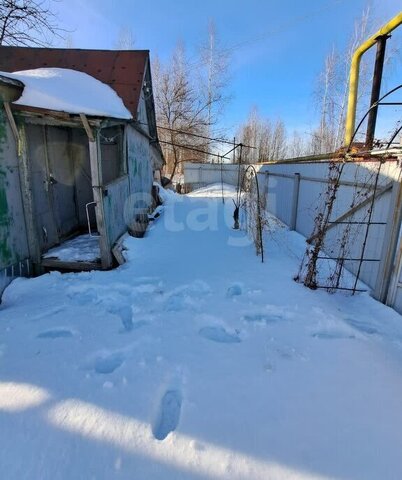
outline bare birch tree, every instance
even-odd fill
[[[338,52],[334,47],[326,57],[323,70],[319,75],[316,89],[314,94],[320,114],[319,127],[312,132],[310,147],[310,153],[316,154],[333,152],[341,147],[344,135],[350,67],[352,55],[356,49],[368,35],[372,23],[370,7],[362,13],[361,18],[355,24],[354,30],[345,52]],[[372,60],[368,54],[361,61],[357,116],[362,115],[368,106],[372,72]]]
[[[63,29],[58,26],[58,19],[56,14],[52,11],[51,6],[54,0],[0,0],[0,45],[19,46],[36,46],[41,47],[48,46],[55,37],[62,38]]]
[[[236,137],[243,144],[255,147],[255,149],[244,148],[242,151],[242,162],[247,163],[254,163],[272,160],[277,160],[285,157],[286,153],[286,135],[284,123],[280,120],[273,122],[270,119],[261,117],[257,107],[253,107],[250,112],[247,121],[242,125],[237,133]]]
[[[169,62],[164,66],[157,58],[154,62],[153,69],[156,111],[159,136],[166,160],[166,172],[172,177],[181,170],[181,163],[187,159],[198,158],[196,150],[201,150],[205,144],[205,140],[189,134],[201,135],[208,124],[207,113],[208,107],[197,94],[191,82],[191,77],[183,45],[179,43]],[[192,152],[191,147],[195,148]]]
[[[227,99],[225,92],[226,83],[225,78],[225,67],[217,45],[215,28],[211,26],[209,32],[209,47],[201,50],[199,61],[190,63],[187,59],[186,51],[183,44],[179,43],[170,59],[163,63],[157,58],[153,63],[154,94],[159,137],[162,145],[166,162],[165,171],[171,178],[182,170],[182,162],[187,161],[210,161],[208,154],[216,144],[209,139],[215,134],[214,128],[218,120]]]
[[[289,158],[297,158],[302,156],[307,155],[307,147],[305,139],[298,131],[294,131],[291,138],[288,139],[287,144],[286,156]]]
[[[211,20],[208,26],[208,32],[207,41],[201,45],[200,52],[200,63],[197,74],[200,91],[204,98],[204,102],[207,106],[207,126],[205,130],[205,135],[211,137],[215,135],[214,127],[217,123],[230,97],[227,94],[227,87],[229,80],[228,74],[230,58],[226,50],[222,46],[216,28],[215,23]],[[213,144],[207,142],[206,147],[208,151]]]
[[[73,35],[70,33],[69,33],[65,36],[64,41],[64,47],[68,49],[72,49],[75,48],[75,43]]]

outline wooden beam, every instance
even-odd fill
[[[89,140],[89,151],[93,197],[95,204],[95,210],[98,233],[100,237],[99,242],[102,268],[107,269],[111,268],[113,264],[113,259],[106,224],[105,213],[103,201],[102,174],[99,151],[99,144],[98,137],[95,136],[90,126],[87,118],[85,114],[80,114],[81,119]]]
[[[31,181],[31,172],[30,163],[28,157],[26,134],[24,124],[19,129],[20,147],[18,154],[19,164],[20,169],[21,189],[23,204],[25,222],[27,234],[29,254],[31,261],[35,264],[36,270],[38,270],[41,258],[41,250],[39,242],[38,232],[36,226],[36,220],[34,207],[33,196]],[[36,271],[35,273],[40,273],[40,271]]]
[[[99,243],[100,247],[102,268],[107,269],[111,268],[113,264],[113,260],[111,250],[106,224],[105,214],[103,200],[102,175],[99,154],[99,146],[98,137],[94,138],[93,142],[89,137],[89,147],[90,163],[92,183],[93,196],[96,203],[95,210],[98,232],[100,236]]]
[[[87,118],[85,114],[81,113],[80,112],[80,117],[87,135],[90,142],[95,142],[95,138],[94,137],[93,132],[90,126]]]
[[[9,102],[4,102],[4,108],[11,128],[17,145],[17,150],[19,150],[20,146],[19,147],[20,142],[20,138],[17,126],[13,115],[10,106]]]
[[[71,271],[82,271],[101,270],[102,268],[101,263],[97,262],[79,261],[62,261],[58,259],[54,258],[44,258],[41,263],[42,267],[51,269]]]
[[[120,236],[119,238],[116,242],[112,249],[113,254],[120,266],[127,262],[126,261],[126,260],[123,253],[124,249],[124,241],[128,238],[129,234],[127,232]]]

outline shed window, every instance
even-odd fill
[[[126,160],[123,142],[124,130],[122,126],[118,126],[114,127],[109,127],[101,130],[100,139],[101,156],[102,170],[103,184],[107,184],[119,178],[127,173]]]

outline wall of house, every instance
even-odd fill
[[[163,168],[164,162],[161,152],[155,147],[155,146],[151,144],[150,147],[150,151],[152,166],[152,168],[157,178]]]
[[[131,126],[127,126],[126,136],[127,146],[127,174],[122,176],[106,185],[104,190],[104,206],[106,222],[110,245],[113,245],[117,240],[128,228],[134,233],[138,231],[138,224],[142,224],[145,216],[150,210],[153,204],[152,193],[153,175],[151,159],[149,139]]]
[[[0,294],[15,276],[23,276],[29,273],[29,262],[27,261],[29,254],[20,183],[19,165],[16,148],[15,140],[5,115],[4,110],[2,105],[0,105]]]
[[[138,108],[137,113],[137,119],[140,124],[141,129],[150,136],[150,130],[149,126],[148,121],[147,107],[144,92],[142,89],[140,96]],[[152,166],[153,171],[155,172],[162,169],[164,162],[162,155],[160,151],[154,144],[150,144],[150,155]]]
[[[100,133],[100,156],[104,197],[103,198],[106,227],[110,245],[113,245],[120,236],[127,230],[127,226],[124,215],[124,208],[130,193],[129,190],[129,182],[127,170],[127,163],[125,143],[124,127],[120,125],[102,129]]]
[[[130,194],[129,180],[127,175],[126,175],[106,185],[104,189],[104,209],[106,221],[106,225],[109,241],[112,246],[118,239],[121,235],[127,231],[127,225],[125,213],[127,203],[129,202]]]
[[[133,197],[132,208],[137,208],[140,213],[147,210],[152,207],[152,199],[151,194],[153,182],[153,174],[149,139],[130,126],[127,126],[127,132],[128,152],[127,156],[130,185],[130,193]]]
[[[138,106],[137,113],[137,120],[140,124],[141,129],[142,129],[148,134],[150,133],[149,130],[147,112],[145,97],[144,92],[145,91],[141,90]]]

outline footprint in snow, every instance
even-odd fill
[[[104,356],[100,356],[95,360],[95,364],[94,368],[96,373],[103,374],[109,374],[113,372],[123,364],[125,357],[121,352],[115,352]]]
[[[329,332],[324,331],[320,332],[316,332],[311,335],[311,336],[315,338],[327,340],[348,339],[353,339],[357,338],[353,335],[340,332]]]
[[[240,343],[241,341],[238,335],[230,333],[221,326],[209,326],[199,329],[199,335],[209,340],[220,343]]]
[[[63,311],[64,309],[64,307],[56,307],[47,311],[47,312],[36,315],[30,318],[30,322],[31,321],[35,322],[55,315]]]
[[[71,330],[64,328],[54,328],[42,332],[37,335],[37,338],[44,339],[49,339],[66,338],[70,338],[74,336],[74,334]]]
[[[168,311],[196,310],[199,305],[201,299],[207,295],[210,294],[211,290],[208,284],[200,280],[196,280],[190,284],[181,286],[176,288],[168,294],[165,304],[165,310]]]
[[[211,288],[207,282],[200,280],[196,280],[191,283],[187,285],[184,285],[177,290],[183,291],[182,292],[194,297],[202,297],[210,294],[211,292]]]
[[[180,390],[167,390],[161,401],[158,414],[157,419],[153,426],[152,430],[154,437],[158,440],[164,440],[170,432],[175,431],[179,423],[182,403],[182,396]]]
[[[378,334],[379,334],[379,331],[372,325],[368,322],[366,322],[362,320],[351,318],[350,319],[349,317],[344,319],[349,325],[360,331],[369,335]]]
[[[292,346],[278,341],[274,338],[271,338],[269,342],[267,343],[266,348],[266,359],[269,361],[279,357],[285,360],[292,360],[296,359],[305,361],[307,359],[305,355]]]
[[[88,306],[99,303],[99,298],[97,292],[91,287],[89,288],[78,291],[74,288],[70,288],[69,290],[68,296],[74,304],[81,306]]]
[[[264,325],[276,323],[283,320],[283,316],[272,314],[259,313],[255,314],[247,314],[242,317],[244,321],[248,322],[246,323],[264,324]]]
[[[179,312],[185,310],[193,310],[196,308],[197,304],[190,296],[182,293],[183,292],[177,292],[179,293],[174,293],[169,296],[165,304],[164,309],[169,312]]]
[[[134,326],[133,320],[132,318],[133,314],[132,309],[130,305],[126,305],[113,305],[108,307],[107,310],[110,313],[119,317],[123,328],[123,332],[129,332],[133,330]]]
[[[232,285],[227,289],[226,296],[229,298],[231,298],[242,295],[243,292],[241,284],[237,283],[236,283]]]

